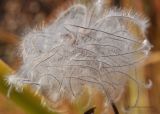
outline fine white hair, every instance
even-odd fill
[[[50,23],[50,25],[45,26],[40,29],[35,29],[31,31],[26,35],[25,35],[21,44],[22,55],[23,59],[23,63],[21,67],[14,77],[13,76],[8,79],[10,84],[18,85],[31,84],[34,89],[39,92],[46,95],[54,101],[64,96],[64,95],[70,98],[76,97],[80,93],[83,86],[86,85],[91,87],[95,87],[101,90],[106,96],[109,101],[115,101],[123,90],[127,80],[131,80],[139,85],[144,85],[133,76],[128,73],[136,70],[137,64],[144,60],[151,48],[151,45],[147,39],[146,40],[145,32],[148,25],[148,21],[132,11],[126,12],[128,11],[117,9],[112,9],[102,14],[96,14],[93,9],[86,8],[86,6],[77,4],[72,6],[62,14],[58,18],[54,23]],[[139,31],[136,33],[131,31],[136,28]]]

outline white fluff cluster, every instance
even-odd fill
[[[128,72],[135,71],[136,65],[144,59],[150,50],[151,46],[147,39],[145,39],[145,31],[147,26],[147,21],[142,19],[136,14],[131,12],[127,12],[119,10],[111,10],[103,14],[97,14],[92,10],[87,9],[84,5],[75,5],[71,7],[61,15],[59,17],[55,22],[45,27],[43,27],[39,30],[34,30],[28,33],[24,38],[21,45],[23,60],[23,65],[14,77],[12,76],[9,80],[9,84],[19,84],[17,85],[31,84],[36,91],[41,93],[54,101],[64,96],[69,96],[67,97],[72,98],[80,94],[83,86],[86,85],[91,87],[95,87],[99,89],[106,94],[106,98],[111,101],[115,101],[123,90],[127,80],[131,80],[138,84],[142,84]],[[138,35],[134,35],[135,33],[131,31],[134,26],[139,28],[137,34],[140,33],[144,38],[139,38]]]

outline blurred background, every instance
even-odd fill
[[[75,1],[73,0],[0,0],[0,59],[9,65],[14,70],[18,69],[21,63],[21,59],[18,53],[18,47],[21,40],[21,36],[25,33],[25,31],[28,27],[32,28],[39,24],[43,22],[47,23],[48,22],[55,19],[57,14],[65,9]],[[107,6],[114,6],[123,8],[132,9],[146,16],[150,19],[150,27],[148,28],[147,35],[149,40],[154,46],[151,53],[142,69],[142,78],[144,81],[150,78],[153,82],[153,87],[150,89],[143,92],[142,96],[140,101],[143,106],[136,107],[132,113],[135,114],[160,114],[160,57],[160,0],[106,0]],[[26,114],[25,112],[11,102],[4,96],[0,94],[0,114]],[[122,99],[122,103],[125,104],[127,99],[129,102],[131,98],[135,97],[133,93],[134,91],[132,87],[128,87],[128,91],[124,94],[124,102]],[[83,0],[87,2],[87,0]]]

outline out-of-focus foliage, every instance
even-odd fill
[[[0,28],[7,31],[18,34],[22,33],[25,27],[30,26],[34,26],[45,19],[55,11],[56,11],[57,7],[59,7],[64,4],[65,4],[66,0],[30,0],[1,0],[0,3]]]
[[[13,90],[9,91],[10,90],[10,86],[7,83],[5,79],[6,77],[7,79],[6,75],[8,75],[13,72],[13,70],[3,62],[0,59],[0,91],[3,95],[7,95],[8,93],[9,92],[10,92],[9,95],[10,100],[14,101],[15,103],[16,104],[21,107],[25,112],[26,110],[26,113],[31,114],[56,114],[58,113],[53,113],[51,110],[50,112],[48,108],[43,106],[41,103],[41,102],[40,98],[36,96],[30,91],[26,89],[23,90],[23,92],[19,92],[13,88],[11,89]],[[1,113],[3,113],[2,111]]]

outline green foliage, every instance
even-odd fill
[[[41,101],[39,97],[35,96],[30,90],[26,89],[23,90],[23,92],[18,92],[14,89],[13,89],[10,94],[10,98],[9,99],[13,101],[16,105],[20,106],[24,111],[26,111],[27,114],[57,114],[57,113],[50,111],[49,111],[47,107],[41,105]],[[0,93],[4,95],[5,96],[6,96],[9,89],[9,87],[6,82],[5,79],[6,76],[13,72],[13,70],[2,61],[0,59]]]

